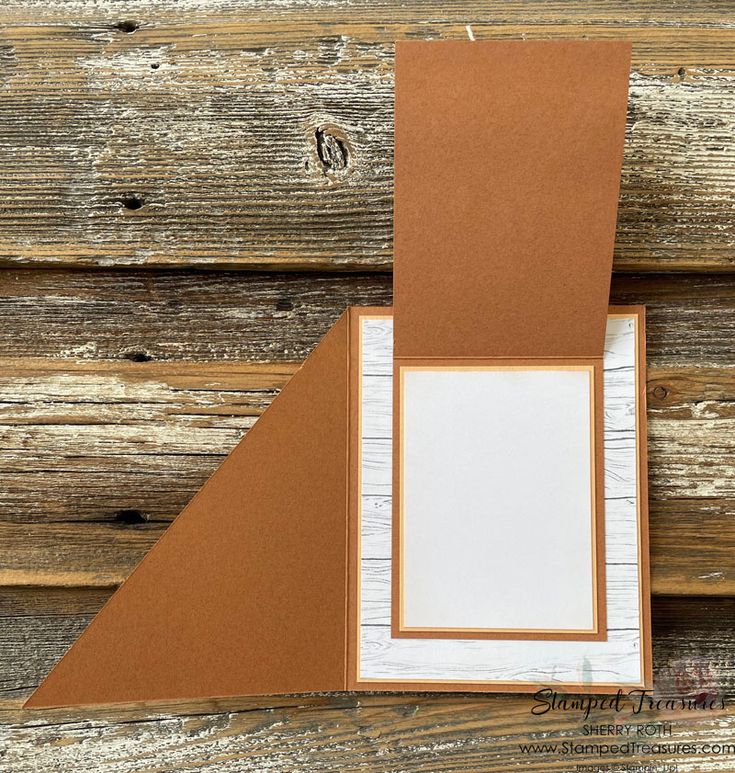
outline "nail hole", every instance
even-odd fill
[[[119,31],[129,34],[135,32],[139,27],[138,23],[131,20],[125,20],[117,23],[115,26]]]
[[[124,356],[128,359],[134,362],[149,362],[154,358],[145,351],[132,351],[130,352],[126,352]]]
[[[150,65],[151,69],[155,70],[159,69],[160,65],[160,63],[153,63]]]
[[[142,197],[132,194],[127,194],[121,197],[120,202],[126,209],[131,210],[137,210],[144,206],[145,201]]]
[[[686,73],[686,69],[684,67],[680,67],[677,72],[678,76],[682,78],[685,77]]]
[[[126,525],[132,525],[146,523],[148,519],[145,514],[138,510],[134,509],[123,509],[115,512],[115,520]]]
[[[276,303],[276,311],[289,311],[293,310],[293,303],[289,299],[285,298],[279,298]]]
[[[663,401],[668,396],[669,392],[667,388],[659,385],[655,387],[653,391],[653,395],[659,400]]]

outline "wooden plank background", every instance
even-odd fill
[[[383,305],[391,301],[392,43],[397,38],[467,38],[509,38],[622,37],[633,41],[634,53],[612,300],[648,305],[650,487],[656,681],[662,693],[732,693],[735,681],[735,10],[730,2],[530,2],[269,0],[64,0],[6,0],[0,8],[0,716],[0,771],[334,771],[568,770],[568,757],[521,754],[518,742],[581,738],[578,715],[530,717],[530,699],[513,696],[338,695],[266,698],[98,711],[23,712],[19,705],[256,418],[348,304]],[[734,741],[735,711],[647,713],[644,718],[671,721],[676,741]],[[679,770],[735,770],[734,752],[677,755]],[[608,712],[595,712],[595,722],[616,719]],[[573,764],[600,762],[584,755]]]

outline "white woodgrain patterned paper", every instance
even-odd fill
[[[639,586],[636,427],[636,318],[611,316],[608,321],[604,362],[605,470],[605,507],[608,641],[531,641],[427,639],[392,639],[390,626],[391,582],[391,515],[392,319],[361,318],[361,514],[359,678],[361,682],[399,680],[403,681],[512,682],[640,685],[642,679]]]

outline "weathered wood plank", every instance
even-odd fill
[[[4,484],[0,490],[0,562],[3,583],[113,586],[125,577],[270,401],[303,358],[348,304],[390,303],[390,279],[376,274],[335,277],[172,273],[126,274],[7,271],[1,274],[3,302],[0,306],[0,437]],[[732,277],[615,277],[612,296],[619,302],[648,302],[651,527],[654,592],[661,593],[735,593],[735,479],[731,462],[735,444],[733,425],[735,286]]]
[[[346,771],[354,770],[447,773],[460,770],[475,773],[505,772],[516,768],[531,772],[600,769],[600,756],[593,751],[572,756],[562,751],[562,742],[576,745],[595,743],[584,734],[579,716],[533,718],[529,699],[513,696],[481,698],[418,697],[409,701],[365,696],[340,707],[279,708],[183,717],[166,715],[136,722],[116,723],[89,717],[59,724],[12,726],[5,731],[9,747],[6,757],[14,773],[34,773],[39,770],[73,770],[79,773],[97,773],[101,770],[117,773],[193,773],[203,771],[236,773]],[[732,771],[731,742],[735,719],[730,712],[697,713],[675,722],[670,741],[686,751],[676,754],[677,771]],[[605,764],[655,770],[666,758],[653,751],[633,756],[617,753],[604,754]],[[558,744],[557,753],[523,754],[520,744],[549,742]],[[595,711],[588,724],[611,722],[616,715],[609,711]],[[660,722],[661,713],[647,712],[635,718],[636,724]],[[615,739],[595,739],[599,746]]]
[[[304,359],[348,305],[389,305],[392,301],[392,276],[382,273],[340,275],[154,271],[147,272],[30,270],[0,270],[0,357],[17,359],[43,357],[76,360],[145,360],[144,367],[158,360],[296,362]],[[732,367],[735,363],[735,274],[683,275],[613,275],[611,302],[647,305],[648,364],[655,367]]]
[[[93,591],[58,591],[51,597],[32,589],[0,592],[2,686],[0,760],[14,773],[39,770],[116,771],[232,770],[237,772],[272,770],[306,771],[371,769],[411,771],[505,771],[517,766],[529,770],[568,770],[569,760],[560,754],[524,755],[518,746],[519,742],[606,741],[583,735],[581,714],[554,712],[538,717],[531,715],[532,698],[519,696],[348,694],[230,699],[193,704],[38,712],[23,712],[17,705],[88,620],[91,612],[103,599]],[[735,604],[732,599],[659,599],[654,604],[654,664],[659,696],[709,694],[715,701],[735,688],[732,656]],[[733,710],[683,712],[669,709],[632,717],[627,702],[620,713],[594,710],[588,724],[671,722],[674,740],[697,743],[731,741],[735,723]],[[691,754],[677,755],[681,770],[725,770],[735,754]],[[592,754],[573,758],[576,764],[599,764]],[[645,754],[626,759],[628,763],[654,760]],[[613,755],[604,762],[624,759]]]
[[[265,5],[261,2],[244,2],[240,0],[209,0],[203,5],[200,0],[128,0],[123,8],[114,2],[92,2],[88,0],[69,0],[62,4],[49,4],[39,0],[4,0],[3,17],[7,24],[68,24],[72,19],[80,24],[93,24],[123,32],[127,30],[110,24],[124,19],[130,23],[143,23],[149,20],[185,26],[206,21],[251,23],[262,21],[266,9],[268,19],[296,23],[307,21],[320,24],[369,23],[414,23],[420,18],[429,23],[439,20],[448,24],[466,24],[469,17],[483,23],[507,24],[515,22],[600,24],[646,26],[684,25],[689,26],[725,26],[733,9],[727,0],[694,0],[680,7],[653,0],[592,0],[583,6],[573,0],[557,0],[553,3],[529,4],[523,0],[415,0],[397,5],[390,0],[361,0],[357,3],[347,3],[342,0],[304,0]]]
[[[0,184],[6,191],[0,218],[0,263],[85,266],[176,266],[350,270],[391,266],[393,40],[397,38],[466,37],[469,23],[476,38],[626,37],[635,45],[615,266],[620,270],[731,269],[735,266],[735,134],[735,29],[726,4],[667,10],[641,2],[580,9],[567,2],[529,7],[522,3],[454,4],[447,15],[435,4],[284,3],[274,8],[233,2],[128,4],[121,6],[81,1],[57,10],[9,3],[0,8],[0,77],[4,88],[0,116]]]
[[[4,372],[0,377],[0,437],[4,484],[0,492],[0,582],[13,584],[112,585],[120,583],[281,388],[296,366],[235,363],[93,363],[38,359],[34,361],[3,360]],[[656,593],[732,593],[735,589],[735,478],[731,461],[735,452],[734,414],[735,382],[730,369],[652,369],[649,374],[649,434],[653,587]]]
[[[720,369],[702,368],[666,368],[649,370],[648,388],[649,446],[649,483],[652,586],[655,592],[680,587],[691,593],[735,593],[735,488],[732,484],[733,462],[735,455],[735,369],[731,366]],[[704,550],[695,560],[689,560],[697,551],[695,545],[703,546]]]
[[[326,276],[303,274],[262,274],[166,272],[151,271],[147,273],[8,270],[0,271],[0,357],[57,357],[79,360],[129,359],[134,361],[177,360],[293,362],[303,360],[349,305],[386,305],[392,301],[392,277],[383,274]]]

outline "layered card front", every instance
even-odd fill
[[[604,479],[601,431],[603,409],[602,367],[594,363],[471,359],[442,363],[426,359],[400,360],[396,364],[394,453],[397,460],[394,501],[396,540],[394,583],[394,636],[419,637],[606,639]]]
[[[532,636],[509,642],[506,637],[430,636],[396,637],[391,628],[391,608],[395,614],[394,563],[396,539],[391,499],[394,494],[391,452],[393,445],[393,316],[380,309],[353,309],[353,392],[358,395],[357,409],[353,409],[354,499],[355,516],[351,521],[351,615],[348,680],[353,689],[534,691],[541,686],[596,693],[615,692],[618,688],[651,686],[651,657],[647,521],[644,314],[642,307],[612,307],[607,314],[603,364],[604,398],[604,512],[606,588],[607,629],[604,639]],[[415,536],[403,541],[404,560],[413,549],[432,556],[433,575],[426,571],[436,595],[415,596],[417,605],[433,619],[445,610],[481,610],[496,616],[496,608],[487,604],[486,597],[496,600],[502,612],[513,611],[502,595],[539,594],[554,611],[563,610],[568,595],[545,593],[546,573],[554,573],[565,559],[576,565],[575,546],[559,544],[551,533],[548,551],[540,557],[540,578],[529,581],[537,567],[527,567],[522,545],[513,557],[528,573],[509,567],[510,581],[518,583],[520,590],[501,580],[497,589],[486,583],[458,585],[452,575],[465,569],[453,563],[449,570],[444,559],[455,557],[449,545],[457,539],[453,523],[464,518],[464,510],[452,508],[445,524],[437,531],[431,523],[424,538],[417,518]],[[485,520],[473,533],[475,556],[466,558],[495,573],[499,554],[512,548],[506,525],[492,498],[484,501]],[[462,397],[453,392],[435,414],[426,413],[421,448],[434,446],[433,427],[441,427]],[[440,583],[448,578],[455,595],[454,604],[445,601]],[[543,509],[554,507],[557,490],[551,482]],[[483,466],[495,463],[496,455],[482,454]],[[536,485],[535,470],[531,470],[525,487]],[[503,437],[505,455],[513,438]],[[475,456],[460,460],[471,467]],[[479,567],[471,564],[466,570],[474,574]],[[548,448],[545,437],[539,437],[544,449]],[[556,625],[557,617],[549,617],[550,625]]]
[[[651,685],[646,479],[644,312],[641,307],[607,308],[630,52],[624,43],[413,43],[398,44],[396,91],[395,308],[348,309],[261,418],[173,524],[27,702],[32,707],[355,689],[533,691],[542,686],[598,693]]]

